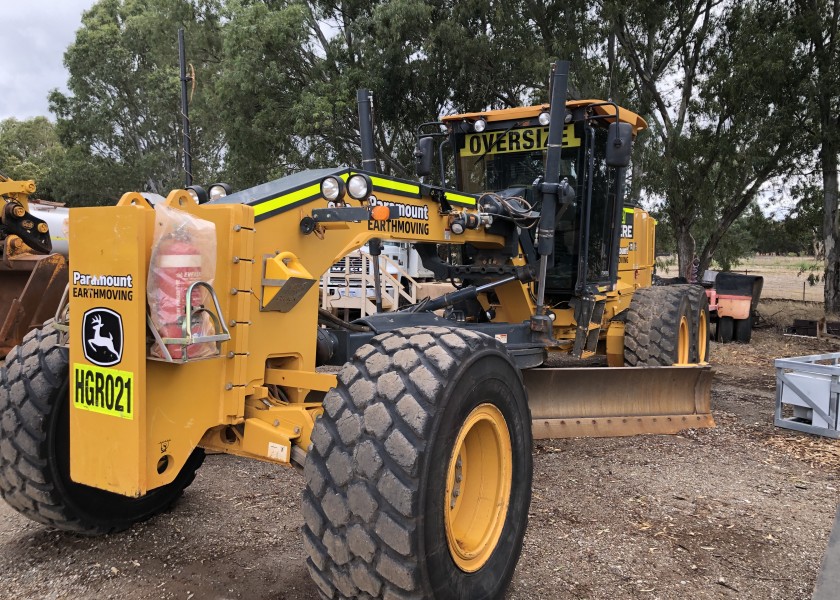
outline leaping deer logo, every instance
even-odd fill
[[[83,336],[82,345],[85,358],[92,364],[105,367],[117,364],[122,360],[124,337],[122,318],[118,312],[102,307],[98,307],[85,312],[83,319]]]
[[[97,347],[105,348],[111,352],[116,357],[120,356],[114,347],[113,342],[113,334],[108,333],[108,337],[101,335],[100,330],[103,328],[101,316],[95,315],[91,321],[95,336],[87,340],[92,349],[95,351]]]

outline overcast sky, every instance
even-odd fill
[[[12,117],[23,119],[39,115],[49,116],[47,97],[49,91],[55,87],[65,91],[68,75],[63,65],[63,55],[66,48],[74,39],[75,33],[80,26],[82,12],[94,4],[96,0],[0,0],[3,28],[3,42],[0,54],[0,120]]]

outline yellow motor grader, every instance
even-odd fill
[[[566,101],[567,63],[557,63],[548,105],[448,116],[419,139],[416,153],[419,182],[348,168],[308,171],[202,203],[185,190],[175,190],[154,210],[139,193],[126,193],[116,207],[72,209],[69,235],[73,258],[67,302],[55,320],[34,331],[9,354],[0,379],[0,495],[23,515],[56,528],[92,535],[120,530],[167,508],[193,479],[207,449],[303,468],[303,540],[313,581],[325,598],[499,598],[508,585],[520,554],[531,495],[533,437],[666,433],[713,425],[709,406],[708,317],[703,290],[689,286],[650,287],[655,223],[643,210],[623,204],[624,181],[634,135],[646,126],[640,117],[607,101]],[[457,283],[455,292],[348,323],[318,309],[318,279],[335,261],[375,239],[412,242],[436,277]],[[199,243],[180,225],[162,237],[159,227],[171,217],[212,225],[214,244]],[[201,253],[211,256],[214,280],[164,286],[162,273],[197,273]],[[563,354],[581,358],[605,353],[608,366],[548,367]],[[158,324],[172,306],[180,307],[177,319]],[[431,174],[434,155],[443,155],[441,173]],[[337,375],[318,368],[322,365],[342,365]],[[454,167],[455,182],[448,187],[446,166]]]

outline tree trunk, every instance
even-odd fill
[[[824,238],[825,260],[824,289],[825,309],[827,313],[832,314],[840,313],[840,211],[838,211],[838,165],[837,152],[832,143],[825,143],[821,151],[823,176],[824,196]]]
[[[676,224],[675,229],[675,234],[677,245],[679,276],[691,280],[693,275],[693,262],[695,257],[696,247],[696,242],[690,232],[689,226],[680,224]]]

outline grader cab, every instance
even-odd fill
[[[633,136],[646,125],[640,117],[609,102],[566,100],[567,64],[558,62],[550,105],[447,117],[443,122],[447,144],[454,150],[456,182],[408,181],[357,169],[312,170],[203,203],[177,189],[153,209],[140,194],[127,193],[116,207],[73,209],[69,228],[73,259],[69,290],[69,319],[45,325],[12,350],[0,375],[0,495],[23,515],[56,528],[94,535],[123,529],[168,507],[193,479],[207,449],[303,468],[303,540],[313,581],[326,598],[500,598],[513,575],[526,527],[531,490],[533,437],[659,433],[713,425],[709,408],[708,318],[704,293],[689,286],[650,287],[654,222],[641,209],[623,205],[624,178]],[[375,238],[415,243],[427,269],[460,285],[455,292],[349,323],[318,309],[318,280],[336,261]],[[584,358],[605,354],[609,366],[549,367],[556,355]],[[428,179],[436,138],[418,144],[418,170]],[[321,365],[343,365],[337,376],[317,368]]]

